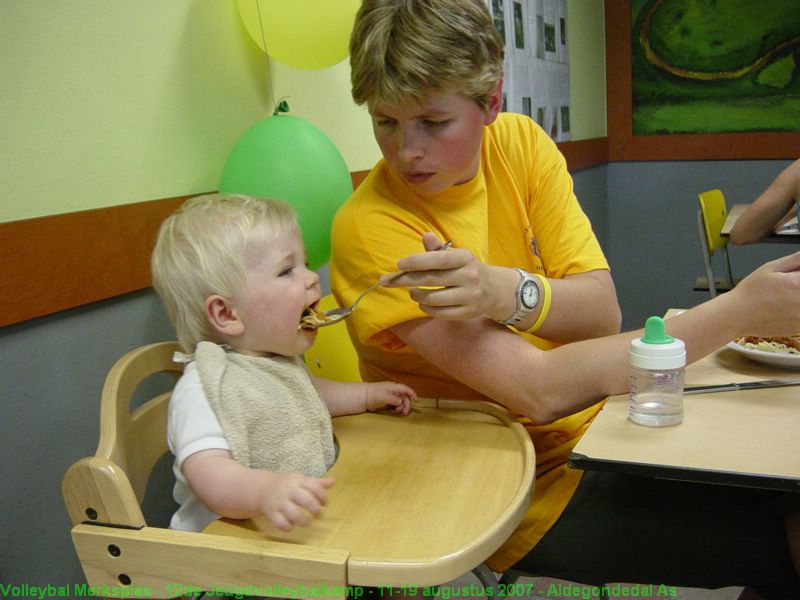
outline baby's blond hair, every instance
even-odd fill
[[[245,249],[253,234],[272,236],[291,231],[299,231],[295,211],[286,202],[241,195],[208,194],[190,199],[162,223],[151,259],[153,285],[164,305],[177,334],[179,343],[185,352],[191,353],[200,341],[221,342],[205,316],[205,300],[216,293],[227,299],[242,290],[246,281]]]
[[[352,96],[357,105],[379,102],[394,104],[420,103],[431,92],[457,91],[486,109],[488,96],[495,90],[503,75],[503,43],[494,25],[485,0],[364,0],[357,14],[350,40],[350,53]]]

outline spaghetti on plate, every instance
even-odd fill
[[[736,343],[746,348],[759,351],[786,354],[796,354],[800,355],[800,334],[788,336],[762,337],[754,336],[745,336],[735,339]]]

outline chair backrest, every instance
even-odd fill
[[[705,235],[709,254],[713,255],[716,249],[725,247],[728,242],[728,238],[721,236],[721,231],[727,217],[727,211],[726,202],[723,193],[718,189],[714,189],[697,194],[703,219]]]
[[[338,381],[361,381],[358,364],[358,358],[347,331],[345,323],[340,323],[318,329],[317,337],[313,345],[304,355],[304,359],[309,369],[313,375]],[[323,311],[337,306],[336,302],[332,295],[327,295],[321,299],[318,309]]]
[[[170,391],[159,393],[130,410],[130,402],[141,383],[159,373],[166,373],[172,376],[172,386],[182,372],[183,364],[173,362],[173,353],[180,348],[176,342],[162,342],[134,349],[119,359],[109,371],[101,394],[99,443],[95,455],[79,460],[69,468],[62,483],[62,493],[73,525],[85,521],[140,527],[146,525],[140,507],[146,488],[148,478],[156,462],[167,451],[166,438],[166,417]]]

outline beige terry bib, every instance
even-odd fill
[[[283,356],[257,357],[232,352],[210,342],[200,342],[196,348],[194,356],[203,390],[224,432],[234,458],[245,466],[276,471],[296,471],[315,478],[323,475],[335,462],[335,453],[330,415],[312,382],[307,368],[300,358]]]

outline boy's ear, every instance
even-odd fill
[[[207,298],[205,304],[205,311],[207,319],[212,326],[220,335],[229,337],[242,335],[244,331],[244,324],[240,319],[236,310],[227,299],[215,294]]]
[[[500,79],[496,87],[489,95],[487,99],[487,103],[485,125],[489,125],[493,123],[499,113],[502,109],[502,92],[503,80]]]

